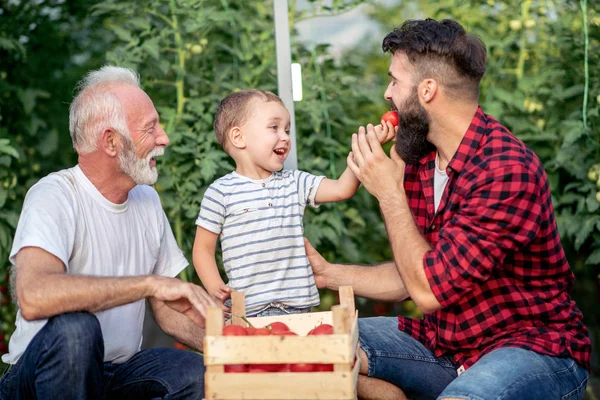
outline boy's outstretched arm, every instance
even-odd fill
[[[230,297],[231,290],[223,281],[220,275],[215,259],[215,252],[218,235],[204,228],[197,226],[196,234],[193,247],[193,263],[196,271],[203,285],[208,293],[219,301],[223,302]]]
[[[360,182],[348,166],[337,180],[325,178],[320,184],[315,199],[315,203],[324,203],[342,201],[351,198],[357,191],[360,185]],[[381,145],[390,141],[395,138],[395,127],[389,122],[385,123],[382,121],[380,125],[373,126]]]

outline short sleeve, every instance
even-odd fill
[[[199,215],[196,221],[196,225],[206,229],[216,234],[220,234],[224,223],[226,210],[225,199],[224,192],[213,183],[206,191],[202,200]]]
[[[309,205],[316,208],[319,205],[315,203],[315,198],[321,181],[326,177],[322,176],[317,176],[303,171],[295,170],[293,173],[297,186],[300,202],[304,205]]]
[[[17,253],[25,247],[38,247],[59,258],[68,270],[69,260],[73,251],[75,240],[77,211],[72,189],[58,180],[59,178],[51,179],[47,178],[32,186],[26,196],[15,234],[9,260],[14,266]]]
[[[187,267],[189,263],[183,254],[177,243],[166,215],[161,205],[161,208],[160,212],[162,221],[162,233],[161,237],[160,250],[158,254],[158,258],[153,273],[156,275],[171,277],[178,275],[183,269]]]

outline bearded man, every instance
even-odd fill
[[[537,156],[494,118],[484,113],[478,103],[480,81],[485,72],[486,50],[480,39],[468,34],[455,20],[409,20],[385,37],[382,50],[391,53],[390,82],[384,95],[400,116],[395,146],[387,157],[377,139],[378,128],[370,125],[354,134],[348,164],[365,188],[378,199],[395,260],[373,267],[332,264],[324,260],[306,241],[307,252],[318,286],[336,290],[340,285],[353,285],[355,294],[383,301],[401,301],[411,297],[425,318],[365,318],[359,320],[361,366],[358,387],[359,398],[374,399],[579,399],[584,395],[590,364],[590,340],[580,312],[570,294],[574,278],[567,261],[558,234],[547,176]]]
[[[9,352],[1,359],[10,366],[0,379],[0,399],[86,399],[147,398],[202,399],[204,390],[203,357],[193,352],[168,348],[140,350],[145,304],[147,298],[161,329],[194,349],[202,349],[205,309],[214,302],[201,287],[175,278],[188,263],[178,246],[156,191],[150,186],[157,181],[156,157],[162,155],[169,140],[159,121],[159,116],[150,98],[140,87],[138,75],[129,69],[107,66],[87,75],[78,85],[79,90],[70,107],[70,133],[79,160],[76,166],[50,174],[34,185],[26,196],[10,255],[15,280],[13,288],[18,304],[15,333],[10,338]]]

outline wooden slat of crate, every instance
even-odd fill
[[[227,364],[268,363],[344,363],[350,366],[354,359],[355,351],[358,341],[358,320],[356,312],[353,322],[350,335],[342,334],[311,336],[206,336],[204,340],[204,359],[207,366]],[[291,319],[300,319],[305,315],[293,315]],[[329,312],[323,312],[318,314],[332,314]],[[323,315],[317,318],[323,318]]]
[[[353,344],[349,335],[324,335],[322,336],[311,336],[305,337],[295,336],[209,336],[205,338],[204,356],[206,365],[225,364],[270,363],[347,363],[351,364],[353,360]]]
[[[252,400],[310,400],[315,399],[350,400],[356,398],[356,385],[360,363],[358,359],[353,371],[342,372],[294,373],[242,373],[238,374],[224,373],[211,373],[207,374],[205,383],[206,387],[206,398],[210,400],[237,400],[241,399]],[[231,379],[234,374],[236,379]]]

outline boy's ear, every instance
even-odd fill
[[[98,147],[108,155],[112,157],[118,155],[120,143],[120,138],[116,132],[110,128],[106,128],[101,134],[99,140],[99,145]]]
[[[228,138],[230,143],[236,148],[242,149],[246,147],[245,138],[242,131],[240,127],[236,126],[233,126],[228,133]]]

